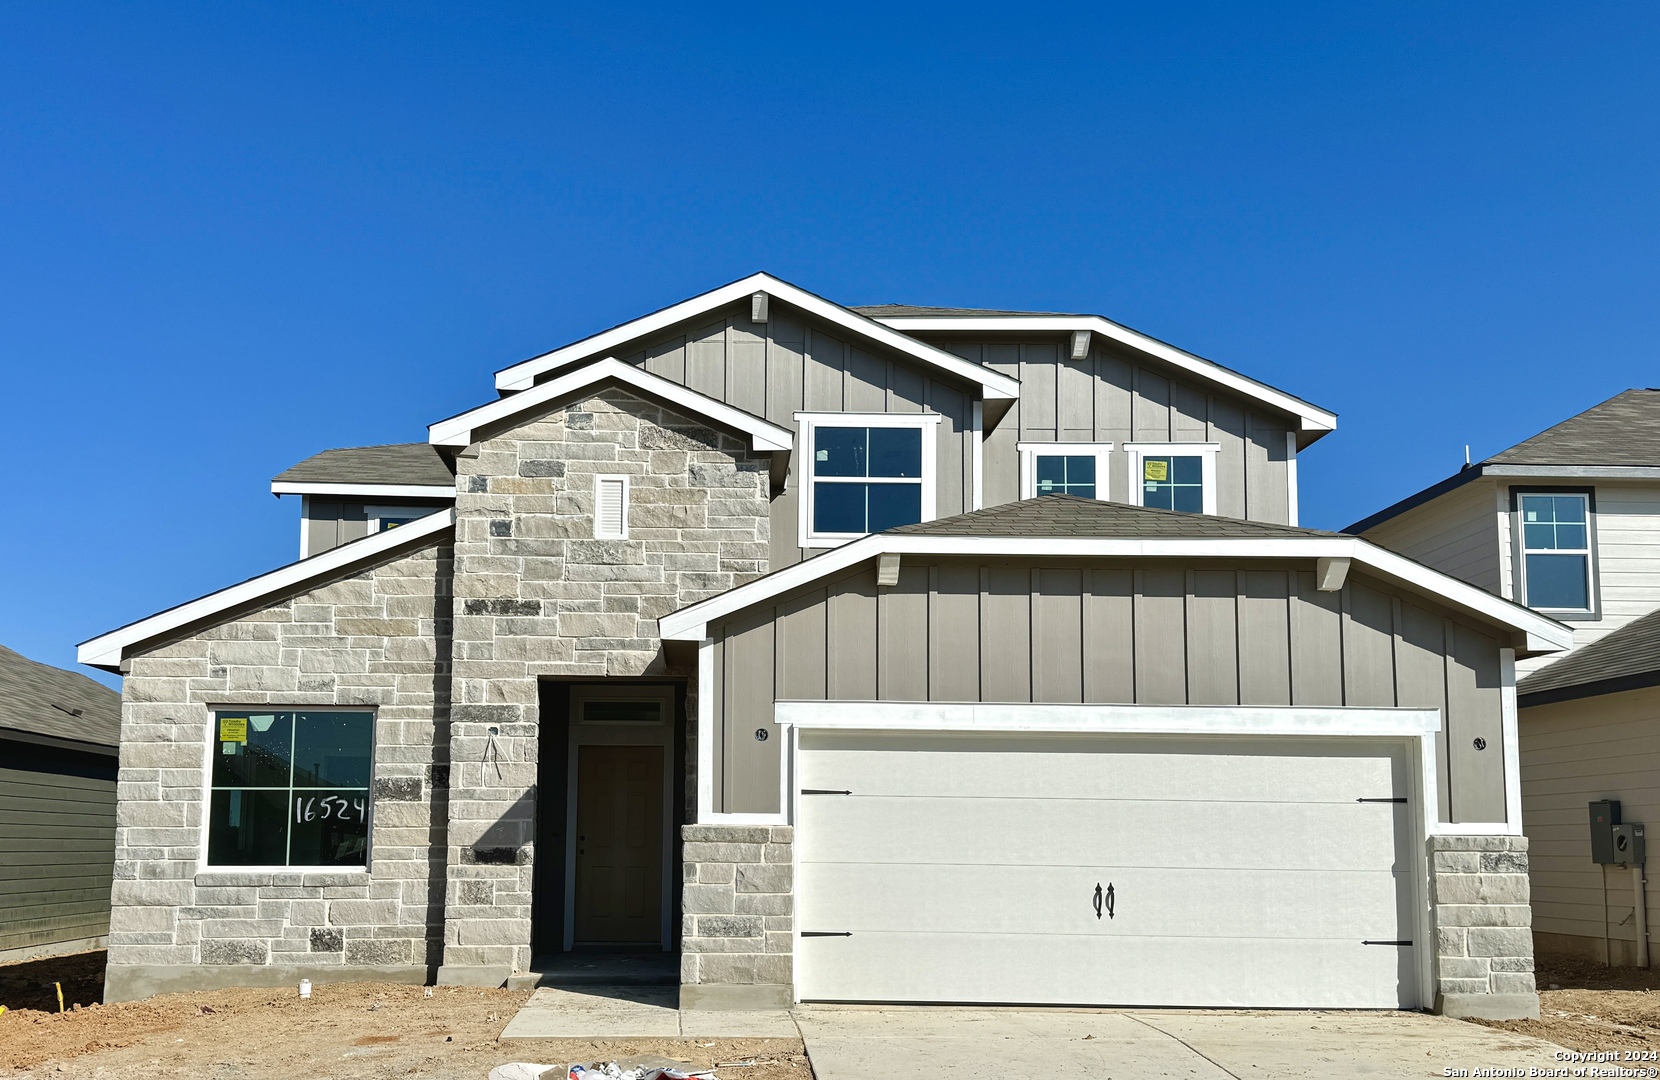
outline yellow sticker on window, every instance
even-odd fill
[[[248,720],[244,718],[237,718],[221,717],[219,723],[219,739],[223,742],[246,743],[248,738]]]
[[[1149,481],[1166,482],[1169,478],[1169,462],[1165,460],[1145,460],[1144,465],[1144,479]]]

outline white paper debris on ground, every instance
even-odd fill
[[[713,1071],[685,1072],[672,1067],[640,1066],[625,1069],[614,1062],[607,1063],[575,1064],[563,1067],[558,1065],[515,1062],[493,1068],[488,1075],[488,1080],[717,1080]]]

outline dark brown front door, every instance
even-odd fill
[[[576,943],[658,943],[661,939],[664,754],[661,746],[578,745],[576,891],[574,937]]]

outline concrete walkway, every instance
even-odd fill
[[[1142,1078],[1418,1078],[1447,1075],[1443,1069],[1497,1069],[1559,1066],[1555,1045],[1451,1019],[1412,1013],[1276,1012],[842,1006],[804,1005],[790,1011],[733,1012],[677,1010],[677,988],[633,985],[538,989],[502,1033],[502,1042],[524,1044],[540,1039],[706,1038],[803,1039],[817,1080],[973,1080],[1004,1075],[1060,1080],[1138,1080]]]

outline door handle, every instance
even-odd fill
[[[1114,918],[1115,892],[1113,884],[1109,882],[1104,891],[1100,883],[1096,885],[1093,898],[1093,905],[1098,920],[1101,918],[1104,910],[1108,919]]]

